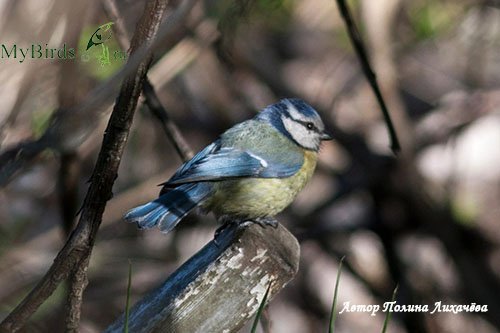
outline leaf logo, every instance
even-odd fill
[[[99,45],[103,44],[108,40],[111,38],[112,34],[111,27],[114,23],[112,22],[108,22],[98,27],[98,29],[93,33],[88,42],[87,46],[86,51],[88,50],[95,45]]]

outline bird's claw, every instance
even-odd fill
[[[264,228],[270,226],[274,228],[278,228],[279,222],[273,217],[258,217],[253,219],[237,220],[229,220],[225,222],[218,228],[216,230],[214,234],[214,241],[217,246],[219,245],[217,239],[223,231],[233,224],[237,224],[239,228],[245,228],[253,224],[257,224]]]
[[[257,224],[261,226],[262,227],[270,226],[274,228],[277,228],[279,223],[278,222],[274,217],[259,217],[249,221],[249,222]]]
[[[214,240],[217,246],[217,239],[220,234],[232,224],[231,222],[226,222],[221,225],[221,226],[217,228],[214,234]]]

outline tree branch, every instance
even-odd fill
[[[87,271],[90,259],[90,252],[81,260],[81,264],[76,265],[69,278],[69,289],[67,299],[67,312],[65,320],[66,322],[66,328],[65,332],[78,332],[81,315],[81,307],[83,300],[83,293],[88,283]]]
[[[150,81],[146,77],[143,87],[143,92],[146,99],[146,103],[152,113],[160,122],[165,133],[170,140],[183,161],[187,161],[193,157],[193,153],[178,127],[177,126],[170,117],[161,103]]]
[[[155,117],[160,121],[162,128],[183,161],[186,161],[193,157],[193,153],[176,124],[171,119],[158,97],[154,88],[149,79],[146,76],[143,87],[143,92],[147,106]],[[124,24],[120,17],[117,5],[115,0],[104,0],[103,3],[107,16],[115,23],[113,28],[116,32],[118,41],[122,49],[128,49],[129,45],[127,32]]]
[[[237,332],[255,313],[270,282],[273,281],[270,291],[269,299],[276,295],[297,274],[301,249],[296,239],[282,224],[275,228],[263,228],[254,224],[245,229],[233,224],[221,232],[217,239],[211,241],[173,273],[168,279],[141,299],[130,309],[129,320],[129,330],[134,333],[159,332]],[[123,332],[125,320],[125,313],[106,329],[106,333],[116,333]]]
[[[372,70],[366,53],[364,45],[357,28],[353,20],[348,7],[345,2],[345,0],[336,0],[341,14],[345,22],[348,32],[350,38],[356,53],[360,61],[362,69],[367,79],[375,94],[377,100],[381,108],[382,113],[387,126],[391,142],[391,149],[396,155],[401,149],[397,135],[383,97],[380,90],[375,73]]]
[[[86,266],[86,257],[90,255],[102,217],[106,203],[112,197],[112,187],[115,180],[133,117],[144,79],[152,58],[148,53],[139,63],[132,74],[125,78],[119,95],[106,129],[102,145],[83,205],[79,223],[62,249],[58,254],[48,272],[29,294],[25,298],[4,320],[0,325],[0,332],[14,332],[20,329],[27,320],[54,291],[59,284],[74,270],[80,265]],[[149,48],[157,32],[166,7],[166,0],[150,0],[147,4],[131,43],[131,54],[144,47]]]

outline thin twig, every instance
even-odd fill
[[[372,69],[367,56],[364,45],[354,21],[353,20],[348,7],[345,2],[345,0],[336,0],[341,14],[346,24],[346,25],[350,39],[354,47],[356,53],[360,61],[362,69],[369,83],[373,90],[382,112],[384,119],[386,123],[391,142],[391,149],[396,155],[401,149],[397,135],[387,108],[379,87],[376,76]]]
[[[143,86],[143,93],[145,98],[146,104],[151,112],[160,122],[165,133],[184,162],[193,157],[193,152],[177,126],[170,117],[159,99],[153,86],[147,77]],[[128,49],[129,45],[127,31],[120,14],[115,0],[104,0],[103,3],[107,16],[115,23],[113,28],[116,33],[118,42],[122,49]]]
[[[149,80],[146,79],[143,86],[143,92],[146,99],[146,103],[154,116],[159,120],[165,133],[170,140],[183,161],[187,161],[193,157],[193,153],[178,127],[171,119],[161,103],[154,89]]]
[[[20,329],[38,308],[54,291],[61,282],[79,265],[87,267],[85,258],[90,256],[97,232],[101,222],[106,203],[112,197],[112,187],[117,176],[118,169],[128,136],[133,117],[144,79],[152,58],[149,52],[140,62],[132,74],[125,78],[105,132],[101,149],[91,179],[90,186],[84,201],[78,225],[64,246],[56,257],[53,264],[43,278],[15,309],[0,324],[0,332],[15,332]],[[150,0],[147,4],[133,37],[131,45],[132,55],[140,49],[149,49],[158,30],[161,20],[166,8],[166,0]]]

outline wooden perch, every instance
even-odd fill
[[[228,227],[219,235],[216,242],[212,240],[171,275],[164,283],[138,302],[130,311],[129,320],[129,332],[234,332],[241,328],[256,312],[270,282],[272,281],[269,297],[276,295],[295,275],[298,269],[300,249],[297,240],[287,229],[280,225],[275,229],[252,225],[248,228]],[[123,313],[105,332],[123,332],[124,318]]]

